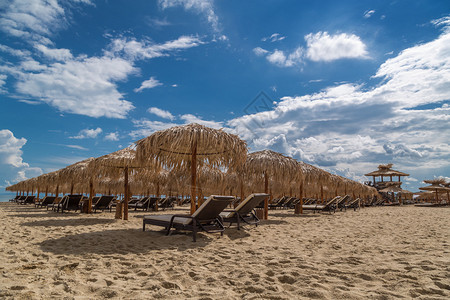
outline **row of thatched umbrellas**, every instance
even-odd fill
[[[322,199],[340,194],[350,194],[360,197],[376,196],[376,189],[333,174],[273,151],[265,150],[247,154],[246,142],[235,135],[219,130],[196,124],[190,124],[159,131],[138,141],[133,146],[96,158],[91,158],[78,162],[60,170],[20,182],[7,188],[8,191],[46,193],[54,191],[56,195],[61,192],[70,193],[78,192],[90,193],[86,212],[90,212],[94,192],[105,194],[123,194],[124,204],[123,218],[128,219],[128,200],[132,194],[154,194],[159,197],[163,188],[166,194],[191,195],[191,213],[195,212],[197,196],[200,202],[207,193],[223,193],[238,194],[238,188],[242,200],[246,192],[260,192],[263,188],[266,193],[273,195],[296,195],[301,198],[307,196]],[[268,199],[265,199],[265,217],[267,218]]]

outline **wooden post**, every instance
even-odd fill
[[[303,180],[301,180],[300,185],[299,193],[300,201],[295,207],[295,214],[303,214]]]
[[[264,201],[264,219],[268,220],[268,201],[269,197],[266,197]],[[267,174],[268,173],[264,172],[264,180],[265,188],[265,192],[267,195],[269,191],[268,188],[268,179]]]
[[[324,200],[323,185],[322,183],[321,186],[320,190],[321,196],[321,202],[323,205],[325,201]]]
[[[123,204],[123,220],[128,220],[128,206],[129,196],[128,177],[128,166],[125,166],[124,171],[124,192],[125,198]]]
[[[195,201],[196,195],[196,179],[197,173],[196,175],[197,169],[197,141],[194,141],[194,142],[192,146],[192,150],[191,169],[191,204],[190,213],[193,214],[196,210],[196,205]]]
[[[70,192],[71,196],[73,193],[74,185],[73,181],[71,184]]]
[[[55,197],[58,198],[59,190],[59,185],[56,186]]]
[[[46,186],[45,192],[45,196],[47,196],[48,192],[48,186]]]
[[[244,189],[243,180],[244,179],[240,178],[240,197],[241,197],[240,201],[241,203],[244,199]]]
[[[160,189],[159,182],[157,182],[156,193],[156,199],[157,197],[154,209],[156,211],[158,211],[159,206],[158,208],[160,193]]]
[[[37,196],[36,199],[37,197],[36,201],[39,201],[40,187],[41,186],[38,186],[37,191]]]
[[[90,178],[89,183],[89,195],[87,203],[87,208],[85,210],[86,213],[91,213],[92,211],[92,202],[94,190],[93,189],[93,180],[94,179]]]

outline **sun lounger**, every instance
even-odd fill
[[[346,206],[346,208],[353,208],[355,212],[358,209],[360,209],[360,205],[361,201],[360,198],[356,198],[358,199],[355,199],[349,202]]]
[[[256,193],[250,195],[239,204],[235,209],[229,210],[224,210],[220,215],[223,219],[224,222],[229,222],[231,227],[232,223],[237,223],[237,229],[240,230],[240,223],[243,222],[247,224],[252,224],[257,226],[260,220],[259,220],[254,212],[254,208],[260,204],[263,200],[269,196],[269,194],[261,193]]]
[[[25,198],[20,200],[18,200],[18,204],[24,205],[27,204],[34,204],[35,202],[35,196],[25,196]]]
[[[315,204],[309,205],[304,205],[302,206],[303,210],[313,210],[315,214],[316,211],[322,211],[335,212],[336,208],[336,202],[340,197],[339,195],[328,202],[324,205]]]
[[[168,197],[164,199],[159,203],[158,202],[158,207],[163,210],[165,210],[167,208],[171,208],[173,209],[175,204],[176,198],[174,197]]]
[[[191,231],[193,232],[193,240],[195,243],[197,231],[216,232],[220,232],[223,236],[224,227],[219,214],[235,199],[231,196],[220,196],[212,195],[191,215],[172,214],[168,215],[154,215],[144,216],[143,221],[143,231],[145,231],[146,224],[152,225],[161,226],[166,228],[166,235],[170,234],[172,228]]]
[[[336,208],[340,210],[340,211],[345,210],[346,210],[347,206],[346,205],[347,201],[351,198],[350,197],[349,195],[345,195],[344,197],[340,197],[336,202]]]
[[[48,205],[53,203],[56,198],[55,196],[45,196],[44,198],[39,201],[35,203],[35,207],[41,207],[48,206]]]
[[[137,199],[132,199],[135,201],[130,200],[128,203],[128,205],[129,209],[133,208],[136,210],[137,208],[141,208],[145,209],[148,205],[148,200],[149,202],[150,197],[142,197],[142,198],[135,200]]]
[[[104,208],[105,209],[110,209],[111,212],[111,203],[114,199],[114,196],[108,195],[102,195],[102,196],[97,198],[99,199],[91,206],[95,213],[97,209],[101,209],[103,213]],[[94,202],[94,198],[96,198],[95,196],[93,199],[93,203]]]
[[[65,195],[58,203],[54,203],[51,207],[52,207],[53,211],[59,212],[60,209],[62,214],[65,210],[68,211],[73,210],[75,211],[80,210],[80,203],[83,197],[83,195]],[[50,206],[51,205],[47,206],[50,207]]]
[[[17,195],[16,197],[15,195],[15,198],[9,200],[9,202],[17,202],[17,200],[19,200],[21,196]]]

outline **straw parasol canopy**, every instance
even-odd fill
[[[446,192],[447,194],[448,200],[447,200],[450,204],[450,195],[449,197],[450,188],[444,186],[446,183],[445,179],[435,179],[433,180],[426,180],[422,181],[425,183],[432,184],[431,185],[424,187],[420,187],[419,189],[421,190],[434,192],[435,194],[435,199],[437,203],[439,199],[438,193],[442,193]]]
[[[263,151],[254,152],[249,154],[245,163],[243,166],[243,172],[246,174],[259,174],[264,176],[265,193],[269,194],[268,184],[269,178],[274,181],[292,181],[298,178],[301,173],[301,168],[296,160],[280,153],[269,150],[261,150]],[[264,218],[268,219],[268,200],[266,197],[264,204]]]
[[[221,130],[211,128],[197,124],[187,124],[189,125],[177,126],[164,130],[158,131],[147,137],[142,139],[137,142],[137,157],[139,161],[144,163],[150,160],[156,159],[158,163],[168,169],[179,169],[191,171],[191,213],[195,212],[196,184],[198,167],[206,164],[218,168],[227,168],[232,169],[236,168],[245,162],[247,151],[246,142],[242,140],[236,135],[231,134]]]
[[[123,219],[128,221],[128,201],[130,196],[129,193],[129,184],[128,182],[129,170],[133,168],[137,168],[141,166],[136,159],[136,150],[132,147],[128,147],[109,154],[96,158],[90,162],[89,167],[91,173],[100,176],[108,177],[112,179],[119,179],[123,173],[124,183],[124,193],[125,197],[123,211]],[[93,186],[93,179],[91,176],[90,187],[91,195]],[[91,196],[89,198],[91,203],[92,198]],[[90,203],[88,207],[91,208]]]

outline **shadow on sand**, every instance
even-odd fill
[[[27,226],[40,226],[49,227],[56,226],[54,227],[75,226],[89,226],[101,224],[108,224],[113,223],[117,220],[111,219],[97,219],[91,218],[87,219],[73,218],[62,218],[58,219],[44,220],[25,222],[20,225]]]
[[[103,255],[126,254],[132,253],[137,254],[147,253],[151,251],[159,250],[176,249],[179,251],[204,247],[214,239],[219,238],[221,234],[216,234],[206,235],[202,233],[198,233],[197,238],[197,242],[192,242],[192,232],[187,232],[173,231],[171,235],[165,237],[165,231],[144,231],[137,229],[124,229],[97,231],[64,236],[64,237],[47,240],[39,244],[42,251],[52,253],[56,255],[77,255],[94,254]]]

